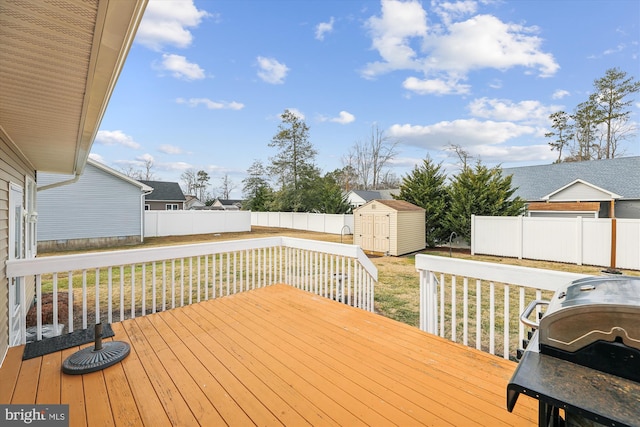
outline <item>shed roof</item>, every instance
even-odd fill
[[[141,180],[139,181],[153,188],[153,193],[146,196],[146,200],[153,201],[185,201],[186,199],[178,183],[176,182],[152,181]]]
[[[555,192],[560,189],[565,187],[577,180],[583,181],[606,191],[620,195],[622,200],[627,199],[640,199],[640,156],[620,158],[544,165],[509,168],[503,169],[503,176],[512,175],[512,185],[517,188],[514,195],[530,201],[541,200],[546,196]]]
[[[406,201],[400,200],[374,200],[362,206],[367,206],[373,203],[379,203],[384,205],[394,210],[399,211],[425,211],[425,209]]]

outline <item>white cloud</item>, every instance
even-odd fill
[[[322,41],[327,33],[331,33],[333,31],[334,17],[331,17],[329,21],[330,22],[323,22],[319,23],[316,27],[315,36],[316,39]]]
[[[185,104],[190,107],[194,108],[200,105],[204,105],[207,109],[218,110],[224,109],[231,110],[240,110],[244,108],[244,104],[234,101],[230,102],[224,101],[213,101],[209,99],[205,98],[191,98],[189,99],[179,98],[175,100],[179,104]]]
[[[417,54],[410,44],[411,38],[418,38],[422,39],[427,36],[426,13],[418,1],[404,2],[394,0],[382,0],[382,13],[380,17],[374,16],[369,19],[366,24],[372,39],[372,46],[380,55],[384,61],[368,64],[362,74],[366,77],[371,78],[382,73],[398,69],[412,69],[416,70],[421,68],[417,59]]]
[[[158,69],[169,71],[173,77],[180,79],[189,81],[202,79],[205,78],[205,71],[197,64],[189,62],[184,56],[173,54],[163,54],[161,64]]]
[[[427,126],[406,124],[402,125],[396,124],[389,129],[388,136],[399,140],[403,143],[420,147],[439,150],[451,144],[462,144],[466,147],[487,144],[493,145],[500,144],[517,137],[536,134],[537,128],[530,126],[526,126],[508,122],[482,121],[475,119],[461,119],[452,121],[444,121]]]
[[[141,146],[130,136],[119,130],[111,131],[104,130],[100,130],[97,134],[95,140],[96,143],[109,146],[118,145],[134,149],[139,149]]]
[[[481,145],[474,147],[470,150],[470,154],[474,157],[480,159],[484,162],[491,163],[515,162],[530,161],[540,162],[545,160],[551,162],[557,157],[549,148],[547,144],[542,145],[510,146]]]
[[[560,90],[556,90],[552,95],[552,98],[555,99],[561,99],[565,97],[570,95],[570,92],[566,90],[564,90],[558,89]]]
[[[461,84],[456,80],[450,80],[446,81],[441,79],[437,79],[421,80],[415,77],[408,77],[403,83],[403,87],[406,89],[421,95],[430,94],[438,95],[459,94],[467,94],[470,90],[470,85]]]
[[[194,166],[190,164],[185,162],[164,162],[157,165],[158,169],[169,171],[183,171],[189,169],[193,167]]]
[[[305,118],[305,115],[299,109],[295,108],[288,108],[285,110],[287,110],[299,119],[302,120],[306,119]],[[278,117],[281,118],[283,114],[279,114]]]
[[[342,124],[347,124],[351,123],[355,121],[355,116],[352,114],[346,111],[340,111],[338,117],[330,118],[321,118],[321,121],[328,121],[337,123]]]
[[[185,49],[192,43],[193,37],[188,28],[196,28],[204,18],[214,16],[203,10],[198,10],[191,0],[150,0],[145,11],[144,16],[136,35],[136,41],[153,50],[160,51],[167,45]]]
[[[265,82],[273,84],[283,84],[289,70],[289,68],[284,64],[279,62],[275,59],[258,56],[257,59],[259,70],[257,74]]]
[[[476,117],[503,121],[516,121],[526,123],[536,123],[544,125],[548,122],[548,118],[550,114],[561,109],[561,106],[552,105],[546,106],[535,100],[527,100],[516,103],[510,100],[502,99],[478,98],[469,103],[468,107],[472,115]]]
[[[146,153],[136,157],[136,160],[143,163],[146,162],[150,162],[154,163],[155,162],[155,158],[150,154],[148,153]]]
[[[185,152],[182,148],[168,144],[162,144],[159,148],[158,146],[158,151],[159,151],[163,153],[173,155],[182,154]]]
[[[466,0],[465,1],[447,2],[441,2],[439,3],[435,1],[432,3],[434,12],[438,15],[445,25],[449,25],[454,20],[476,13],[477,9],[477,1]]]
[[[424,78],[410,77],[403,82],[406,88],[420,94],[460,94],[469,92],[460,82],[466,80],[470,72],[481,69],[507,70],[516,67],[524,67],[526,71],[537,70],[540,77],[548,77],[555,74],[559,67],[552,54],[542,51],[542,39],[537,36],[538,27],[503,22],[494,16],[481,14],[466,18],[476,12],[476,3],[471,1],[452,3],[435,3],[434,10],[442,22],[428,27],[426,13],[421,4],[415,1],[403,2],[395,0],[383,0],[381,16],[373,16],[367,22],[373,48],[378,51],[382,61],[368,63],[362,72],[364,78],[373,78],[380,74],[398,70],[421,72]]]
[[[106,164],[106,162],[103,156],[100,155],[95,153],[90,153],[89,156],[89,158],[100,163],[105,164]]]

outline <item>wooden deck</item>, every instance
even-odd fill
[[[76,376],[61,374],[61,362],[78,348],[23,361],[23,347],[11,348],[0,371],[0,403],[33,404],[70,403],[70,425],[220,426],[271,425],[303,426],[412,425],[490,426],[535,425],[537,421],[537,401],[521,396],[513,414],[506,410],[506,385],[515,368],[515,363],[453,343],[383,317],[283,285],[277,285],[113,324],[115,339],[131,343],[131,354],[122,362],[99,372]]]

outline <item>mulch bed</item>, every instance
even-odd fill
[[[42,294],[42,324],[53,324],[53,293]],[[68,322],[68,293],[63,292],[59,292],[57,297],[58,301],[58,323],[65,324]],[[26,319],[26,326],[29,327],[36,326],[37,322],[37,304],[34,304],[28,311]]]

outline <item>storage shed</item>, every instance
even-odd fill
[[[421,250],[426,247],[425,230],[425,209],[405,201],[397,200],[373,200],[361,206],[354,210],[354,243],[361,246],[364,251],[397,256]]]

